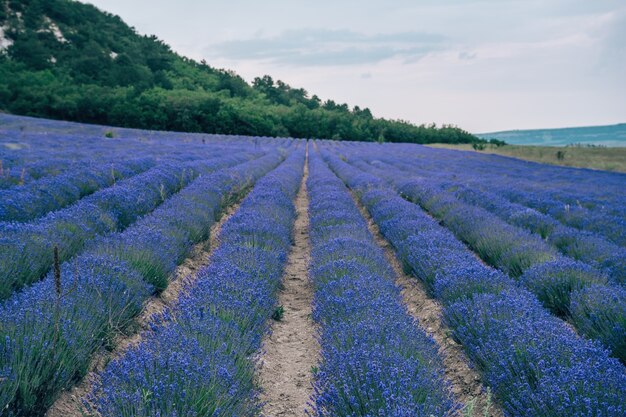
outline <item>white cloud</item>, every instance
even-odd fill
[[[332,66],[370,64],[397,57],[404,57],[409,61],[417,60],[430,52],[438,51],[446,48],[446,38],[442,35],[420,32],[402,32],[366,34],[348,30],[307,29],[285,30],[276,36],[266,37],[258,35],[253,38],[227,41],[207,47],[204,52],[207,56],[238,60],[259,60],[283,65],[304,66]]]

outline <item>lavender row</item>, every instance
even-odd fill
[[[399,288],[394,285],[394,273],[368,230],[367,225],[341,181],[334,175],[317,155],[311,155],[308,185],[311,201],[312,278],[315,288],[313,318],[319,323],[322,358],[319,370],[315,376],[315,394],[314,413],[319,416],[443,416],[455,412],[458,407],[444,378],[444,368],[435,343],[408,314],[402,303]]]
[[[259,181],[234,215],[224,224],[220,237],[220,245],[213,254],[210,265],[199,273],[193,286],[188,287],[176,306],[163,317],[163,322],[136,347],[132,349],[122,358],[108,365],[95,389],[94,400],[98,413],[103,416],[255,416],[259,414],[258,390],[254,382],[254,356],[260,348],[262,336],[268,331],[268,321],[276,305],[276,296],[291,243],[291,235],[295,212],[293,201],[302,177],[304,153],[302,149],[294,151],[283,164]]]
[[[419,204],[438,219],[460,239],[468,244],[482,259],[517,279],[521,285],[533,293],[543,305],[556,315],[571,321],[583,335],[600,341],[609,348],[614,356],[626,363],[626,290],[618,284],[609,283],[607,277],[599,271],[587,265],[559,255],[556,251],[538,236],[506,223],[491,213],[483,209],[465,204],[459,201],[450,193],[430,184],[430,180],[403,179],[399,171],[388,165],[385,170],[375,170],[377,175],[395,184],[406,198]],[[586,296],[589,286],[610,293],[614,295],[600,304],[592,297]],[[618,262],[625,260],[618,257]]]
[[[41,416],[62,390],[69,387],[86,373],[92,356],[101,347],[110,346],[116,333],[124,330],[149,296],[167,285],[167,278],[186,255],[194,243],[207,239],[211,226],[220,215],[224,206],[281,161],[283,157],[276,150],[263,157],[210,175],[201,176],[150,214],[123,232],[99,239],[87,252],[62,265],[60,285],[52,273],[43,280],[8,299],[0,307],[0,315],[3,319],[0,329],[0,408],[2,415]]]
[[[48,157],[44,160],[33,161],[23,166],[13,164],[5,159],[0,159],[0,190],[10,188],[16,186],[29,184],[30,182],[47,177],[52,177],[75,169],[76,163],[73,159]]]
[[[269,139],[265,137],[261,137],[234,135],[176,132],[117,127],[55,120],[4,114],[0,114],[0,141],[5,140],[19,141],[22,136],[39,136],[38,143],[46,137],[62,136],[73,138],[89,138],[110,143],[117,141],[124,142],[139,140],[144,143],[157,143],[161,144],[170,142],[176,144],[184,143],[188,144],[195,143],[202,144],[202,139],[209,143],[226,143],[231,142],[235,143],[243,141],[252,142],[256,139]],[[276,138],[271,138],[273,143],[277,142]],[[108,132],[113,138],[106,137]]]
[[[113,185],[118,181],[146,171],[155,165],[155,161],[151,159],[140,159],[116,164],[107,163],[98,165],[86,164],[82,167],[65,174],[32,182],[27,185],[0,191],[0,221],[12,221],[25,222],[44,215],[49,212],[63,208],[96,191]]]
[[[487,195],[480,197],[474,195],[468,198],[485,203],[497,204],[496,201],[501,201],[502,209],[514,207],[520,213],[512,219],[526,226],[535,227],[541,234],[555,232],[553,243],[567,250],[571,253],[594,258],[592,262],[602,261],[602,252],[606,250],[610,253],[625,250],[618,245],[624,246],[623,234],[626,229],[626,222],[623,217],[611,214],[601,202],[586,203],[581,196],[564,198],[565,202],[555,199],[554,190],[520,190],[519,185],[492,181],[486,182],[475,173],[464,173],[453,178],[449,177],[441,181],[454,187],[463,186],[466,191]],[[415,169],[405,167],[409,172]],[[545,183],[553,183],[551,179]],[[619,275],[623,276],[623,269]],[[551,186],[557,188],[558,184]],[[607,188],[605,192],[611,193]],[[432,179],[433,175],[427,175]],[[625,202],[621,201],[615,205]],[[586,253],[590,250],[591,254]]]
[[[412,181],[398,180],[407,177],[407,172],[397,171],[395,164],[383,163],[368,164],[360,160],[361,155],[366,155],[366,160],[372,157],[364,153],[359,153],[349,162],[364,170],[378,175],[400,184],[412,198],[419,199],[420,203],[436,215],[444,215],[455,218],[450,220],[453,229],[471,245],[477,241],[483,245],[487,245],[492,241],[501,237],[504,243],[517,242],[507,249],[513,257],[522,258],[526,255],[528,259],[510,260],[513,275],[519,275],[530,267],[542,264],[541,257],[551,258],[549,243],[563,254],[587,263],[590,267],[578,263],[578,268],[586,270],[585,274],[596,276],[592,280],[596,282],[606,282],[606,278],[602,274],[608,275],[614,282],[623,283],[626,275],[626,253],[623,248],[602,239],[595,235],[579,231],[562,225],[550,217],[528,208],[508,201],[492,193],[470,189],[454,181],[443,181],[422,177]],[[485,240],[482,236],[472,236],[472,231],[483,233],[478,225],[471,224],[459,226],[460,218],[459,212],[447,215],[447,208],[452,206],[466,208],[466,216],[479,222],[488,229],[498,229],[499,233],[487,233],[490,237]],[[507,269],[506,260],[488,252],[482,254],[486,260],[503,269]],[[539,235],[525,238],[524,232],[517,227],[521,227]],[[559,257],[559,263],[574,264],[569,260]],[[456,200],[457,198],[477,207],[472,208]],[[510,225],[506,224],[496,217],[506,220]],[[531,249],[535,249],[535,255]]]
[[[388,149],[397,157],[401,156],[415,167],[416,163],[434,173],[440,172],[443,176],[452,174],[459,178],[469,178],[475,184],[487,188],[493,185],[512,191],[520,190],[531,195],[539,195],[552,201],[555,206],[564,209],[567,204],[571,207],[580,206],[590,211],[619,217],[626,218],[625,198],[621,192],[626,180],[626,175],[621,173],[555,166],[531,162],[495,155],[483,155],[471,152],[458,152],[442,149],[434,149],[427,147],[413,147],[405,145],[391,145]],[[445,171],[440,169],[445,165]],[[413,155],[413,159],[406,158]]]
[[[135,158],[148,158],[162,161],[166,160],[183,162],[193,155],[199,159],[213,156],[221,149],[229,153],[262,148],[267,145],[271,147],[282,140],[274,139],[271,144],[261,138],[227,137],[220,135],[205,135],[170,132],[157,132],[115,128],[104,126],[84,125],[0,115],[0,189],[9,188],[27,184],[34,180],[47,179],[84,169],[89,165],[94,166],[105,163],[115,163],[131,155]],[[105,137],[109,133],[113,138]]]
[[[24,155],[25,150],[19,150],[11,151],[14,160],[12,165],[5,151],[4,159],[0,159],[0,190],[19,190],[21,186],[28,186],[33,187],[33,182],[42,181],[48,181],[60,175],[66,175],[100,165],[107,164],[111,167],[128,160],[131,155],[133,160],[150,159],[162,162],[166,160],[183,162],[192,153],[199,158],[210,156],[209,148],[205,147],[198,149],[183,147],[178,149],[168,146],[153,146],[138,143],[134,145],[126,144],[99,149],[87,145],[83,151],[74,155],[68,155],[52,148],[37,144],[37,151],[28,151],[28,156]],[[71,138],[57,137],[58,143],[71,143]],[[80,143],[72,146],[81,147]]]
[[[61,175],[48,177],[35,181],[23,186],[14,187],[7,190],[0,190],[0,221],[13,221],[22,222],[31,221],[49,212],[61,209],[100,189],[113,185],[118,181],[145,171],[156,165],[155,157],[169,149],[157,147],[148,147],[141,153],[151,155],[151,157],[134,159],[122,162],[112,162],[109,155],[106,162],[91,162],[75,163],[73,169]],[[187,163],[193,160],[204,160],[217,159],[226,154],[235,154],[245,152],[249,152],[245,146],[211,146],[198,153],[192,147],[186,146],[182,147],[183,152],[170,153],[162,156],[158,163]],[[112,153],[123,161],[130,150],[121,147]]]
[[[524,275],[523,280],[557,315],[568,316],[575,322],[588,329],[584,334],[602,340],[624,361],[626,357],[626,340],[623,336],[626,329],[626,308],[622,289],[615,289],[616,299],[602,308],[600,303],[587,304],[584,309],[585,315],[594,310],[616,313],[614,318],[607,323],[598,319],[592,324],[586,318],[584,324],[579,321],[579,314],[571,314],[570,293],[591,283],[606,283],[607,279],[603,275],[607,275],[611,281],[623,285],[626,278],[626,250],[595,235],[565,226],[552,218],[527,207],[512,203],[494,193],[476,190],[452,181],[438,181],[428,178],[427,183],[433,194],[454,196],[469,204],[484,208],[512,225],[524,228],[540,236],[564,255],[587,264],[591,267],[560,258],[553,266],[540,266]],[[360,160],[350,160],[354,165],[371,172],[374,170],[384,177],[396,169],[391,164],[377,164],[377,169]],[[466,218],[479,218],[481,223],[490,223],[489,227],[494,226],[489,217],[485,219],[481,210],[475,215]],[[592,331],[593,326],[603,331]],[[523,235],[520,243],[525,244]],[[525,247],[518,254],[524,254]],[[510,249],[514,250],[520,246],[515,246]],[[421,186],[427,186],[423,180]],[[469,226],[476,229],[480,226]]]
[[[45,159],[57,159],[69,161],[83,161],[114,160],[123,158],[127,155],[159,158],[195,154],[201,156],[215,146],[233,146],[237,148],[248,147],[272,147],[290,143],[288,139],[284,139],[242,136],[155,131],[83,124],[22,117],[0,114],[0,157],[5,167],[20,170],[25,167],[28,171],[32,163]]]
[[[529,208],[509,201],[494,193],[475,190],[464,186],[448,184],[443,186],[448,189],[455,188],[454,195],[465,202],[485,209],[496,215],[512,225],[524,228],[540,236],[557,249],[564,255],[583,262],[603,271],[616,282],[626,283],[626,249],[594,234],[563,225],[552,217]]]
[[[453,332],[453,337],[460,342],[507,414],[511,416],[613,416],[626,414],[626,374],[622,365],[597,344],[578,337],[560,320],[549,314],[530,293],[520,288],[507,276],[482,264],[454,235],[427,215],[417,206],[403,199],[390,190],[386,183],[349,165],[332,155],[325,154],[333,169],[357,192],[385,236],[392,244],[408,269],[429,288],[430,293],[444,305],[444,317]]]
[[[604,208],[596,202],[593,207],[599,207],[597,209],[585,207],[579,200],[564,203],[554,200],[549,192],[524,192],[510,189],[498,188],[498,192],[510,200],[530,207],[555,218],[560,222],[564,224],[580,230],[596,233],[621,246],[626,246],[626,218],[605,212]],[[626,201],[621,200],[614,206],[625,205]],[[626,185],[626,176],[622,184]]]
[[[497,160],[476,160],[470,157],[460,158],[450,151],[436,152],[431,149],[424,151],[420,158],[412,159],[406,156],[405,147],[392,147],[383,158],[375,158],[392,162],[414,175],[421,175],[440,180],[464,184],[468,187],[495,192],[513,202],[532,208],[557,220],[562,224],[581,230],[595,233],[621,246],[626,245],[626,199],[622,190],[626,184],[626,175],[617,173],[605,173],[592,171],[549,167],[538,164],[532,164],[522,169],[515,169],[517,164],[513,161],[507,160],[508,165],[496,163]]]
[[[121,182],[116,185],[96,193],[63,210],[51,213],[35,223],[19,224],[0,224],[2,235],[0,239],[0,300],[5,298],[15,291],[38,280],[48,271],[52,264],[52,249],[56,244],[59,248],[61,262],[78,253],[94,237],[123,229],[158,206],[170,196],[184,187],[201,173],[205,173],[243,161],[241,155],[214,162],[197,161],[184,164],[161,164],[141,174]]]

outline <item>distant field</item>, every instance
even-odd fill
[[[522,145],[557,146],[565,146],[575,144],[581,144],[598,145],[610,147],[626,147],[626,123],[613,125],[549,129],[519,130],[504,131],[478,134],[476,135],[482,138],[489,139],[493,138],[503,140],[509,144]]]
[[[602,147],[585,147],[571,146],[567,147],[545,146],[508,145],[501,147],[497,147],[488,145],[486,149],[477,152],[502,155],[520,159],[556,165],[574,167],[587,168],[619,172],[626,172],[626,147],[614,147],[610,148]],[[442,144],[427,145],[429,146],[439,148],[474,151],[471,145],[465,144],[456,145]],[[558,152],[562,152],[562,159],[559,159]]]

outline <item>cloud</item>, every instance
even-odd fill
[[[207,56],[237,60],[253,60],[297,66],[328,66],[370,64],[398,57],[413,62],[432,52],[444,50],[447,46],[447,38],[437,34],[418,32],[381,33],[370,35],[348,30],[303,29],[285,31],[276,36],[227,41],[207,47],[204,52]]]
[[[471,53],[466,51],[463,51],[458,54],[458,58],[462,60],[472,60],[476,58],[477,57],[477,53],[475,52]]]

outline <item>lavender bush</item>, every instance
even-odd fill
[[[428,216],[417,206],[406,201],[390,190],[384,181],[368,175],[342,161],[333,155],[325,152],[325,157],[342,178],[357,190],[376,222],[380,222],[382,232],[398,250],[405,263],[412,268],[416,277],[430,276],[435,295],[444,305],[444,316],[455,337],[463,346],[475,366],[481,373],[507,414],[513,416],[599,416],[620,415],[626,413],[626,374],[622,365],[601,346],[577,336],[560,320],[549,314],[531,293],[518,287],[507,278],[490,271],[458,243],[451,242],[455,237]],[[429,262],[431,250],[441,247],[451,250],[449,257],[437,258],[439,262]],[[394,218],[412,221],[415,227],[413,234],[402,231],[394,234],[394,229],[403,227],[402,221],[394,222]],[[498,284],[493,285],[490,278],[485,284],[476,284],[482,267],[484,276],[497,278]],[[410,258],[405,255],[416,251],[416,256]],[[453,289],[458,281],[460,290]]]
[[[62,265],[63,288],[59,299],[56,294],[52,274],[1,303],[0,311],[3,321],[0,327],[0,340],[7,340],[1,358],[0,368],[10,376],[0,384],[0,398],[9,398],[0,408],[16,415],[41,415],[57,396],[59,391],[70,386],[85,373],[91,357],[97,349],[108,344],[113,336],[126,327],[130,319],[140,311],[143,301],[156,290],[162,289],[167,282],[157,281],[153,271],[169,275],[195,242],[184,229],[177,229],[179,222],[172,220],[189,208],[189,216],[202,211],[206,214],[196,219],[196,238],[208,237],[208,229],[216,219],[224,202],[230,200],[282,160],[281,153],[274,151],[266,156],[211,175],[199,177],[188,188],[174,196],[159,208],[125,231],[102,239],[94,243],[87,252]],[[110,250],[122,246],[124,251]],[[195,220],[188,218],[184,221],[188,224]]]
[[[368,230],[365,222],[341,181],[330,171],[316,154],[310,156],[310,175],[308,184],[311,200],[312,277],[315,288],[313,317],[320,324],[321,364],[315,376],[315,394],[312,412],[318,416],[443,416],[456,411],[458,407],[444,378],[443,366],[434,341],[422,331],[408,314],[402,304],[399,290],[393,282],[393,272]]]
[[[196,283],[186,291],[177,305],[162,318],[163,322],[137,346],[120,359],[109,364],[95,390],[94,400],[101,416],[189,416],[195,415],[256,416],[259,412],[258,390],[253,381],[254,365],[253,355],[259,350],[263,334],[268,330],[268,321],[276,305],[276,295],[291,243],[291,231],[295,214],[293,201],[302,177],[303,150],[296,150],[283,164],[258,182],[239,209],[224,225],[220,238],[221,243],[212,256],[210,265],[198,274]]]

